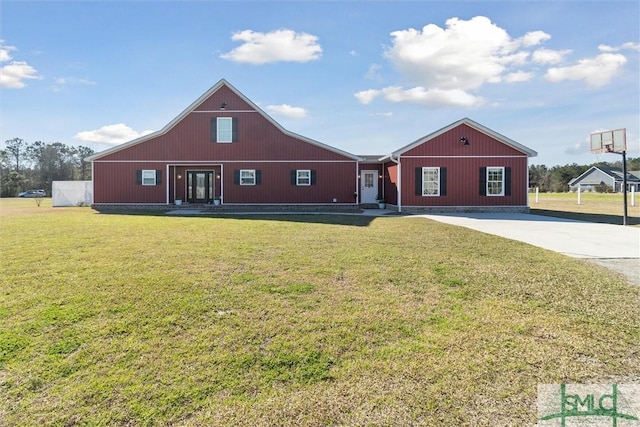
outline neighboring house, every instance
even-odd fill
[[[101,211],[117,209],[148,208],[166,209],[182,204],[205,206],[219,203],[226,208],[354,209],[372,204],[381,198],[399,211],[486,210],[527,211],[528,160],[535,152],[469,119],[463,119],[386,156],[354,155],[286,130],[225,80],[221,80],[161,130],[91,156],[94,187],[94,208]]]
[[[385,195],[388,203],[405,212],[416,212],[428,210],[453,211],[459,210],[468,211],[528,211],[528,158],[538,154],[534,151],[465,117],[394,152],[385,158]]]
[[[575,179],[570,181],[568,185],[571,190],[576,190],[579,188],[583,191],[593,191],[600,186],[605,186],[612,192],[623,192],[623,169],[605,166],[593,166]],[[636,171],[627,172],[627,189],[636,191],[640,190],[640,172]]]

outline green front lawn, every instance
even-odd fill
[[[2,200],[0,207],[0,421],[9,426],[52,425],[222,425],[226,426],[357,425],[528,425],[536,423],[536,393],[538,383],[627,381],[639,378],[640,290],[606,269],[524,244],[419,218],[369,218],[345,215],[259,216],[229,218],[99,215],[87,208],[51,208],[48,199],[38,208],[32,200]]]

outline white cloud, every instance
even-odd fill
[[[267,111],[272,114],[289,118],[299,119],[307,117],[307,110],[303,108],[299,107],[294,107],[290,105],[286,104],[280,105],[271,105],[266,107]]]
[[[590,141],[588,136],[581,141],[577,141],[570,145],[565,147],[564,153],[572,155],[582,155],[589,152],[590,146]]]
[[[37,73],[37,70],[24,61],[13,61],[0,67],[0,87],[17,89],[26,87],[24,80],[31,79],[42,79]],[[11,52],[17,50],[14,46],[9,46],[4,44],[4,40],[0,39],[0,63],[6,63],[12,60]]]
[[[368,104],[381,93],[381,91],[374,89],[368,89],[370,90],[366,90],[355,93],[354,95],[358,100],[360,103],[365,105]]]
[[[569,50],[560,50],[542,49],[538,49],[533,53],[532,58],[532,62],[539,64],[556,64],[561,63],[565,56],[572,52]]]
[[[413,29],[392,32],[393,46],[387,50],[386,56],[410,81],[426,87],[433,87],[445,90],[457,89],[462,90],[476,89],[488,82],[498,82],[505,71],[505,63],[522,61],[522,55],[516,55],[519,44],[513,40],[505,30],[492,23],[487,17],[478,16],[466,21],[455,18],[448,19],[444,29],[432,24],[427,25],[420,31]]]
[[[523,48],[537,45],[552,37],[541,31],[533,31],[518,39],[514,39],[503,29],[499,27],[486,17],[477,16],[466,21],[455,17],[446,21],[444,29],[434,24],[429,24],[418,30],[412,28],[391,32],[392,46],[386,49],[385,56],[401,73],[403,80],[413,84],[413,88],[407,89],[397,86],[390,86],[381,90],[371,89],[362,91],[353,95],[363,104],[368,104],[379,96],[390,102],[406,102],[429,106],[448,106],[471,107],[483,104],[484,100],[473,92],[486,84],[494,84],[502,82],[517,83],[533,79],[533,73],[518,70],[517,67],[528,64],[531,53]],[[365,77],[370,78],[375,75],[377,70],[372,65]]]
[[[368,79],[380,81],[383,78],[379,75],[378,71],[383,67],[381,65],[377,64],[373,64],[369,66],[369,68],[365,74],[365,78]]]
[[[370,114],[370,116],[375,117],[384,117],[388,118],[393,116],[393,112],[378,112],[380,113],[376,113]]]
[[[318,37],[305,33],[300,33],[287,29],[282,29],[270,32],[263,33],[246,30],[232,34],[232,40],[243,42],[243,44],[229,52],[221,55],[221,58],[237,62],[255,64],[261,64],[284,61],[291,62],[307,62],[318,59],[322,52],[321,46],[317,43]]]
[[[542,31],[533,31],[526,34],[518,40],[523,46],[528,47],[537,45],[547,40],[551,39],[550,35]]]
[[[609,46],[604,44],[598,45],[598,49],[603,52],[617,52],[621,50],[626,49],[638,51],[640,51],[640,43],[632,42],[626,42],[619,46],[615,47]]]
[[[599,87],[608,84],[620,71],[622,67],[627,61],[623,54],[603,53],[593,58],[580,59],[577,64],[569,66],[561,67],[549,68],[545,76],[546,79],[552,82],[557,82],[565,80],[584,80],[587,85],[591,87]]]
[[[67,77],[67,78],[56,78],[54,84],[51,89],[55,92],[59,92],[69,85],[90,85],[92,86],[97,84],[94,81],[84,78]]]
[[[4,40],[0,39],[0,62],[6,62],[12,59],[10,52],[15,50],[17,49],[13,46],[4,45]]]
[[[82,141],[103,143],[116,145],[153,133],[149,130],[138,132],[127,126],[125,124],[119,123],[120,124],[107,125],[95,130],[78,132],[74,137],[74,138]]]
[[[517,72],[510,73],[505,76],[505,81],[508,83],[516,83],[528,81],[532,79],[534,75],[533,73],[529,72],[519,71],[515,71]]]
[[[429,89],[419,86],[407,89],[397,86],[390,86],[380,90],[367,90],[359,92],[353,95],[363,104],[367,104],[373,101],[376,97],[381,96],[388,102],[399,103],[410,103],[428,106],[446,106],[473,107],[483,104],[483,99],[459,89],[445,89],[433,88]]]

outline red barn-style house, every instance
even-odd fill
[[[356,210],[384,198],[390,207],[406,212],[461,210],[498,210],[527,211],[528,157],[537,155],[533,151],[468,119],[461,120],[386,156],[355,155],[286,130],[225,80],[221,80],[161,130],[91,156],[94,188],[94,208],[99,211],[131,209],[156,209],[165,210],[194,205],[201,209],[249,209]]]

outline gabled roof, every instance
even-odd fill
[[[496,140],[525,154],[529,157],[533,157],[537,156],[537,152],[506,137],[468,118],[464,118],[426,136],[420,138],[406,146],[403,147],[393,152],[390,156],[393,157],[397,157],[414,148],[439,136],[463,124],[468,126],[491,137]]]
[[[327,150],[358,161],[362,160],[358,156],[289,131],[284,128],[243,94],[224,79],[221,79],[177,116],[160,130],[100,152],[93,155],[87,158],[88,161],[93,161],[100,158],[150,140],[167,133],[188,115],[221,88],[225,86],[253,108],[257,112],[284,134]]]
[[[623,170],[619,168],[602,165],[596,165],[598,166],[593,166],[579,176],[571,180],[567,185],[572,186],[597,170],[601,171],[603,173],[608,176],[613,180],[617,182],[621,182],[624,180],[623,175]],[[640,178],[632,171],[627,171],[627,182],[640,182]]]

